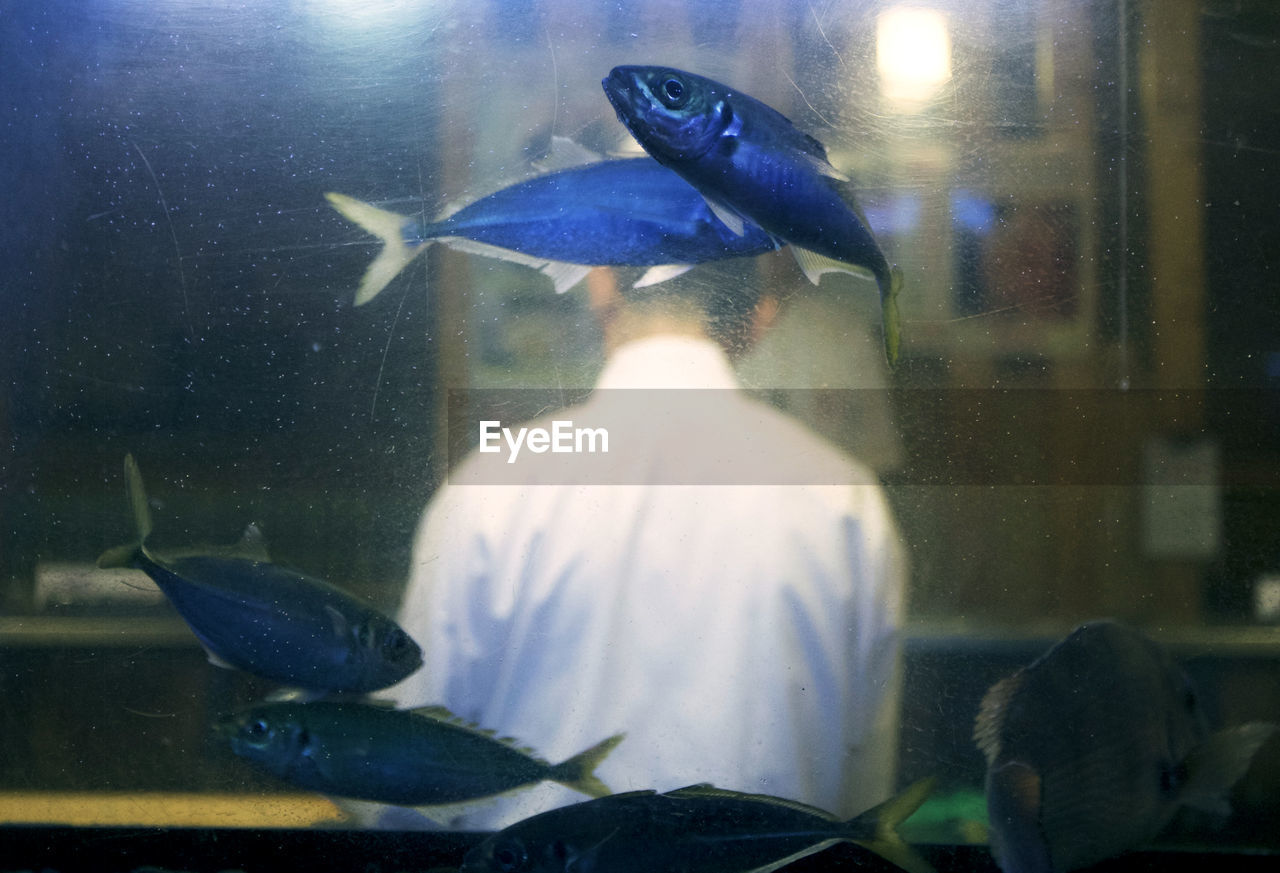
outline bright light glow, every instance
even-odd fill
[[[362,29],[412,21],[420,5],[407,0],[314,0],[307,8],[328,26]]]
[[[911,111],[932,98],[951,77],[951,46],[947,18],[941,11],[911,6],[895,6],[880,14],[877,25],[877,65],[881,81],[881,92],[889,108],[898,111]]]

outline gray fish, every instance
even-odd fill
[[[746,794],[699,785],[661,794],[649,790],[624,793],[555,809],[516,823],[485,840],[466,855],[459,873],[746,873],[767,873],[838,843],[849,842],[863,846],[912,873],[931,873],[932,867],[901,840],[895,828],[918,808],[932,788],[930,779],[911,786],[896,797],[846,822],[820,809],[772,796]]]
[[[326,794],[407,806],[451,804],[492,796],[550,779],[596,798],[610,793],[593,771],[624,737],[616,735],[555,766],[487,732],[462,724],[441,708],[398,710],[373,704],[319,701],[308,703],[284,702],[258,705],[221,721],[217,728],[236,754],[300,787]]]
[[[987,759],[986,791],[993,854],[1005,873],[1059,873],[1085,867],[1154,839],[1184,803],[1225,814],[1227,790],[1245,773],[1254,754],[1274,731],[1275,725],[1252,723],[1210,735],[1192,682],[1162,647],[1129,627],[1110,620],[1082,625],[1033,663],[995,685],[984,696],[973,737]]]
[[[291,686],[319,692],[366,692],[394,685],[422,666],[421,648],[393,620],[345,592],[316,578],[264,561],[218,555],[193,555],[164,559],[151,552],[146,543],[153,526],[141,474],[131,454],[125,458],[125,472],[139,540],[107,551],[97,560],[100,567],[132,566],[148,574],[172,603],[218,666],[237,668]]]
[[[902,282],[901,271],[888,263],[846,183],[850,180],[830,164],[823,144],[797,129],[787,118],[759,100],[708,78],[672,68],[649,66],[618,66],[601,83],[620,120],[646,152],[687,181],[705,197],[711,209],[730,227],[741,232],[746,225],[755,224],[781,242],[789,243],[803,271],[815,284],[824,272],[867,270],[874,276],[880,291],[886,357],[891,368],[897,361],[900,343],[900,319],[897,302]]]

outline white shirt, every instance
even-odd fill
[[[646,788],[669,790],[697,782],[796,799],[849,816],[887,798],[893,790],[905,560],[886,499],[873,474],[786,417],[740,392],[725,355],[711,341],[663,335],[624,345],[610,358],[586,404],[555,416],[612,423],[611,437],[627,445],[603,481],[597,468],[557,473],[556,484],[538,484],[538,474],[503,485],[482,485],[481,458],[468,457],[432,501],[421,524],[399,622],[424,647],[424,668],[388,692],[402,707],[441,703],[458,715],[530,746],[551,762],[559,762],[618,732],[628,735],[595,772],[615,792]],[[588,798],[552,782],[482,805],[450,826],[494,830],[547,809]],[[697,392],[626,392],[612,388],[706,388]],[[778,458],[782,464],[760,477],[760,457]],[[663,403],[651,414],[648,401],[678,395],[690,402]],[[841,484],[758,484],[764,482],[837,482]]]

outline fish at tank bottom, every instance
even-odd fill
[[[441,707],[402,711],[375,703],[320,701],[314,702],[269,702],[221,719],[214,729],[238,756],[298,786],[324,794],[405,806],[452,804],[493,796],[549,779],[596,798],[611,793],[593,772],[624,737],[617,734],[555,766],[516,746],[514,741],[496,738],[481,729],[463,723]]]
[[[663,165],[676,172],[703,195],[712,211],[738,233],[753,223],[778,240],[789,244],[802,270],[815,285],[824,272],[871,272],[879,288],[886,360],[892,369],[899,357],[901,322],[897,301],[902,285],[902,272],[887,261],[856,201],[848,178],[830,164],[823,144],[796,128],[788,118],[757,99],[703,76],[660,66],[617,66],[601,84],[618,117],[643,149]]]
[[[1184,804],[1225,815],[1227,791],[1243,776],[1258,748],[1277,730],[1275,725],[1255,722],[1210,734],[1192,681],[1163,648],[1134,629],[1112,620],[1083,624],[1031,664],[991,687],[983,698],[973,737],[987,760],[986,789],[992,853],[1005,873],[1056,873],[1083,868],[1152,840]]]
[[[198,555],[163,560],[146,545],[153,526],[148,500],[137,462],[128,454],[123,465],[138,538],[135,542],[108,550],[97,559],[100,567],[134,567],[150,576],[196,635],[215,665],[239,669],[289,686],[316,692],[362,693],[392,686],[417,670],[422,664],[421,648],[396,622],[346,592],[319,579],[268,562],[250,558]]]
[[[932,873],[933,867],[900,839],[895,828],[921,805],[932,789],[932,780],[921,780],[889,800],[845,822],[823,810],[777,797],[718,789],[709,785],[696,785],[661,794],[651,791],[629,792],[558,808],[524,819],[489,837],[466,854],[459,873],[651,873],[670,870],[685,873],[766,873],[839,843],[856,843],[911,873]]]

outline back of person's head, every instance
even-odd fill
[[[720,344],[733,355],[749,347],[753,339],[753,323],[756,310],[761,301],[766,277],[762,275],[753,259],[733,259],[700,265],[680,276],[649,287],[635,288],[628,283],[617,283],[615,296],[610,299],[607,315],[617,336],[626,339],[658,332],[703,333]]]

